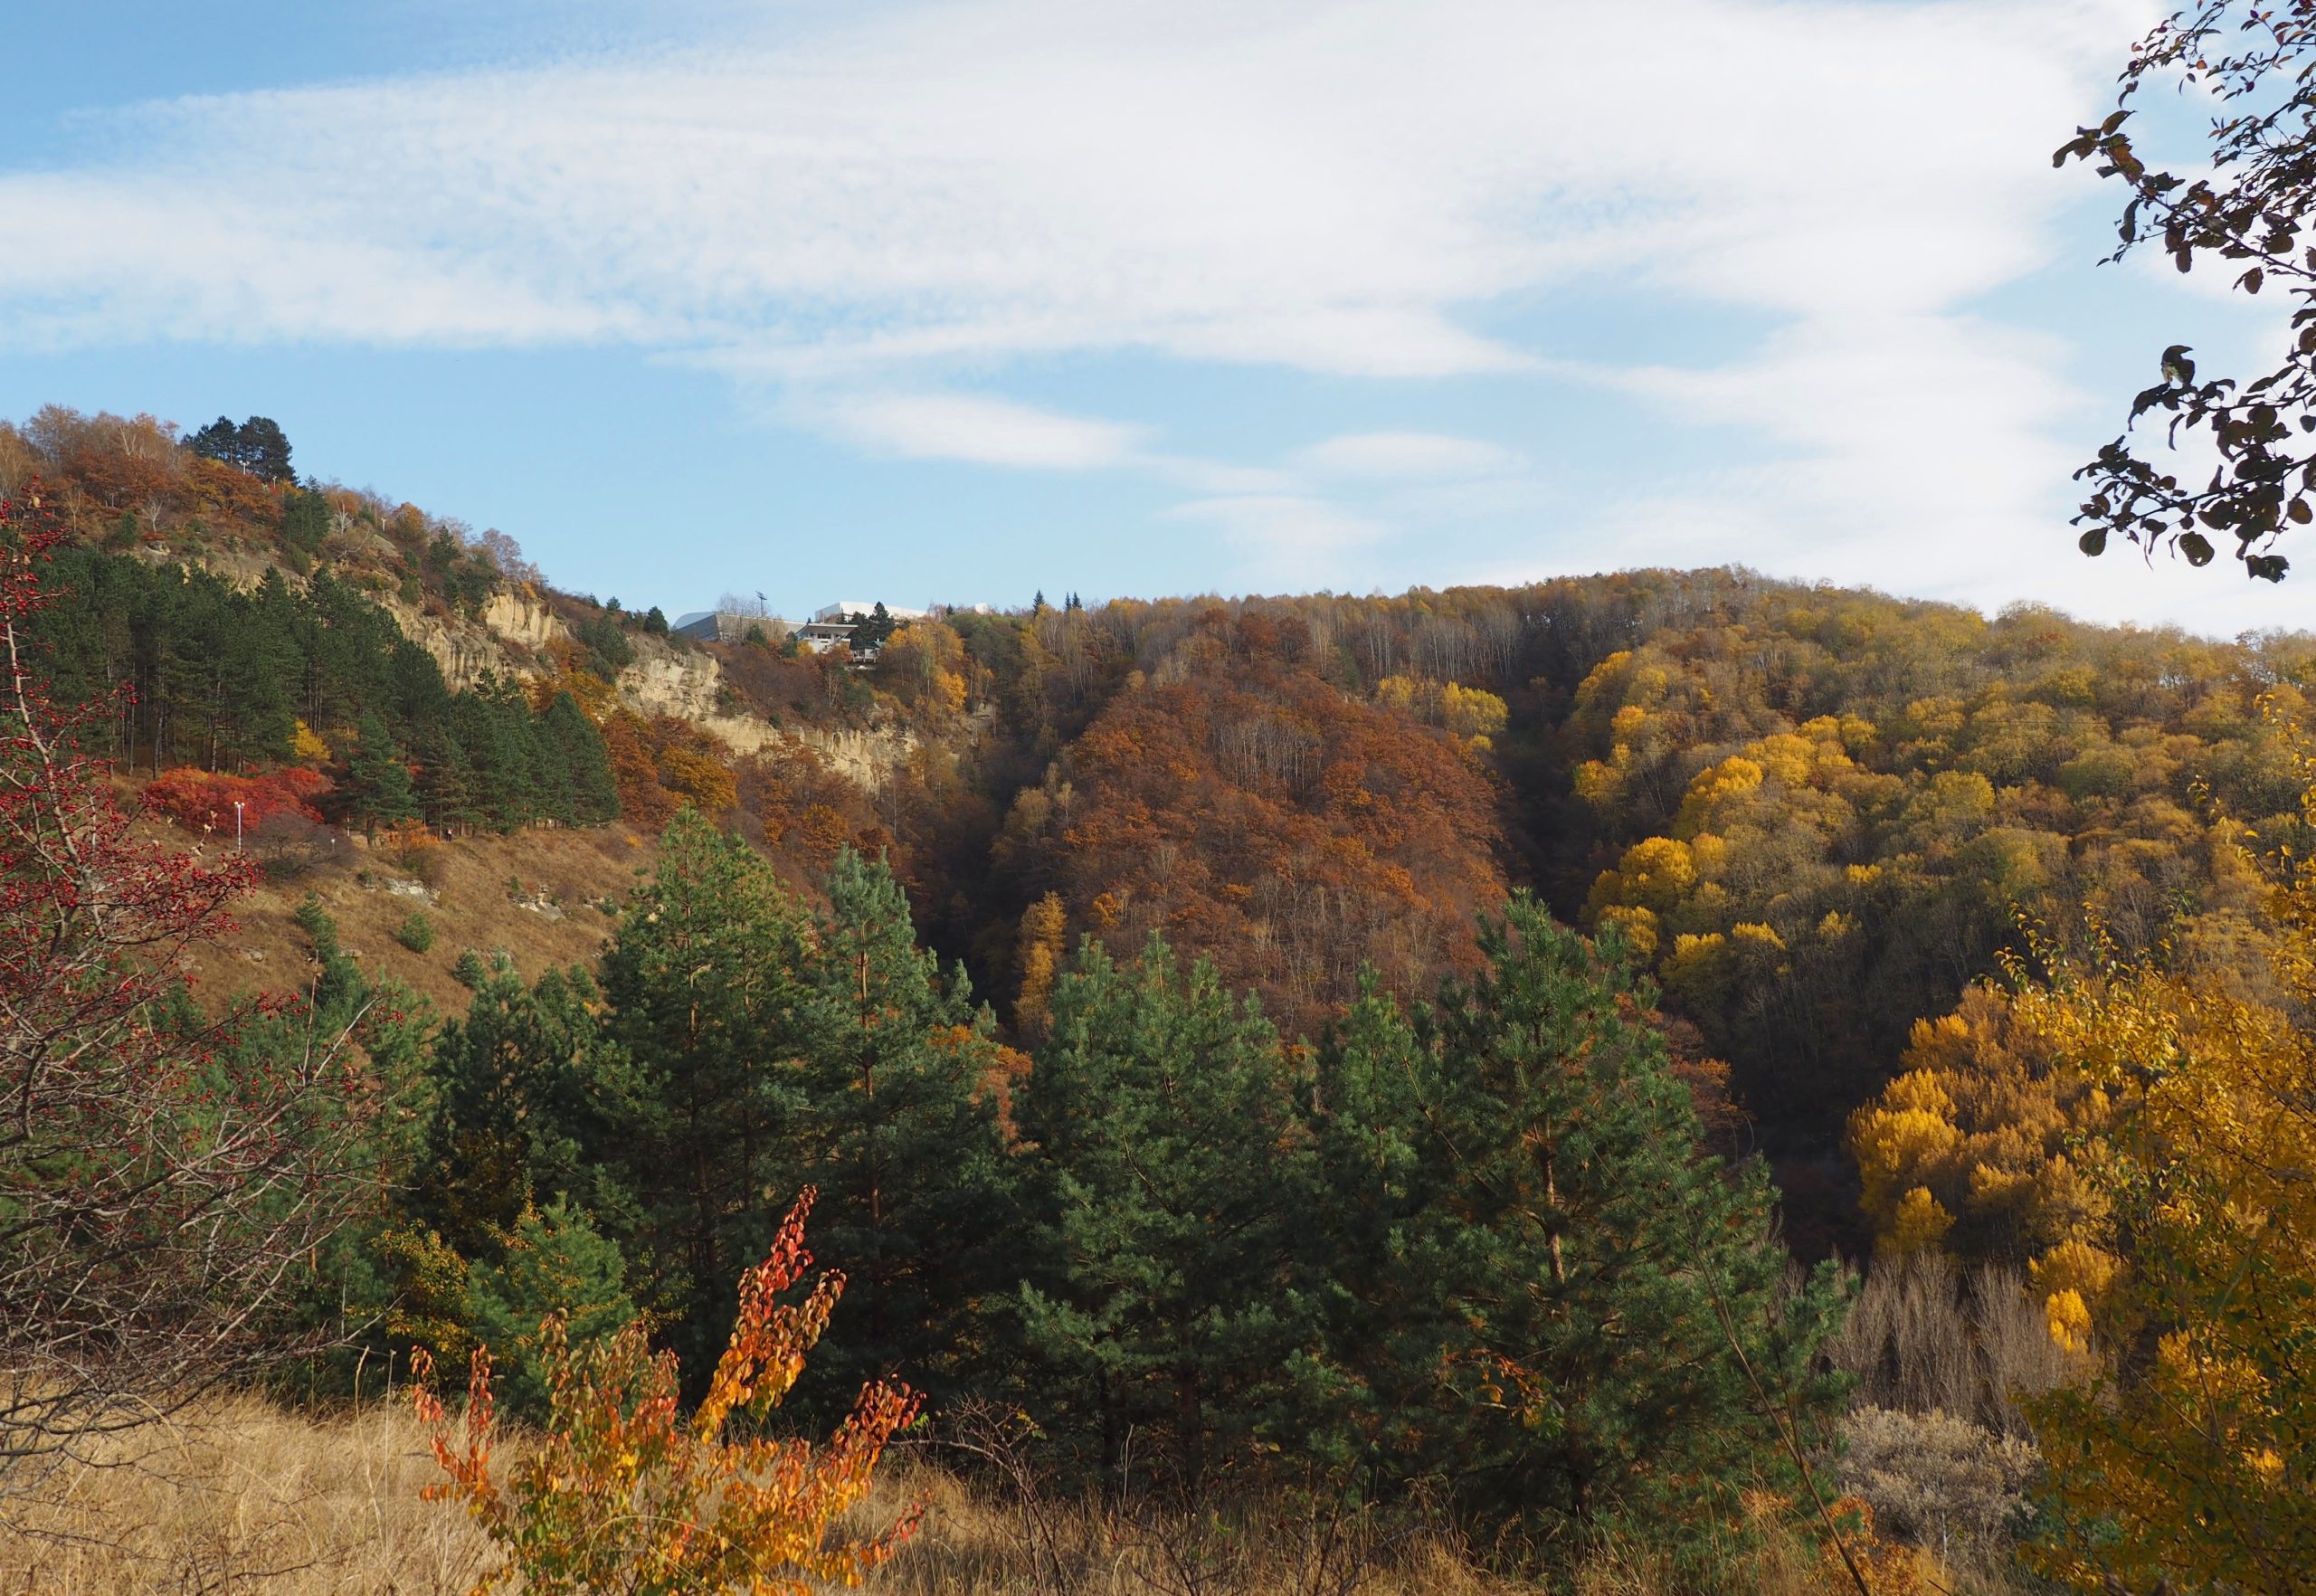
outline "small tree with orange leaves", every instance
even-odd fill
[[[541,1359],[548,1375],[552,1417],[544,1442],[501,1483],[490,1468],[493,1403],[489,1350],[473,1354],[462,1436],[426,1384],[432,1367],[423,1350],[413,1353],[415,1406],[450,1482],[427,1487],[429,1500],[460,1500],[507,1557],[474,1591],[517,1588],[529,1592],[623,1591],[643,1596],[739,1591],[759,1596],[804,1596],[808,1579],[855,1586],[915,1531],[917,1509],[876,1538],[830,1544],[829,1526],[865,1496],[885,1443],[916,1419],[920,1400],[905,1386],[878,1381],[863,1387],[850,1415],[823,1448],[801,1439],[726,1435],[736,1412],[760,1420],[793,1386],[844,1286],[840,1273],[824,1272],[801,1304],[777,1300],[810,1267],[802,1224],[817,1193],[807,1186],[786,1217],[766,1259],[743,1277],[739,1316],[706,1400],[687,1423],[679,1412],[677,1363],[672,1354],[651,1354],[640,1325],[592,1346],[572,1349],[560,1315],[543,1325]]]

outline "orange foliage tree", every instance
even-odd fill
[[[1143,681],[1115,697],[1070,749],[1055,780],[1019,799],[1003,843],[1026,855],[1027,875],[1056,881],[1073,926],[1130,950],[1156,929],[1176,945],[1213,957],[1227,984],[1256,989],[1288,1025],[1313,1025],[1353,993],[1362,965],[1372,964],[1393,989],[1410,992],[1474,961],[1473,913],[1502,900],[1496,778],[1455,736],[1341,693],[1317,673],[1300,619],[1220,613],[1182,642],[1158,681]]]
[[[879,1536],[831,1542],[830,1526],[865,1498],[885,1444],[916,1420],[920,1401],[906,1386],[880,1381],[864,1386],[850,1414],[823,1448],[802,1439],[726,1434],[737,1413],[760,1421],[793,1387],[844,1287],[840,1273],[824,1272],[801,1304],[778,1300],[811,1267],[802,1228],[816,1192],[806,1187],[788,1213],[765,1259],[742,1278],[739,1316],[705,1401],[687,1422],[679,1413],[674,1354],[651,1354],[639,1324],[593,1345],[573,1349],[560,1315],[542,1325],[540,1357],[547,1374],[552,1414],[547,1436],[503,1484],[492,1474],[493,1382],[488,1349],[473,1354],[462,1436],[428,1386],[432,1361],[422,1348],[413,1353],[413,1403],[449,1482],[426,1487],[428,1500],[460,1500],[507,1558],[473,1587],[477,1593],[512,1587],[533,1592],[631,1591],[644,1596],[737,1590],[761,1596],[805,1596],[814,1581],[855,1587],[913,1534],[920,1514],[914,1508]]]
[[[333,790],[331,781],[319,772],[295,765],[259,774],[242,775],[184,767],[169,770],[148,784],[143,795],[147,809],[191,830],[231,831],[235,823],[234,804],[242,804],[241,823],[252,832],[266,820],[286,812],[318,825],[322,818],[315,802]]]

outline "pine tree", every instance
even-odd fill
[[[501,1403],[511,1415],[536,1425],[547,1418],[550,1406],[546,1373],[542,1363],[542,1326],[549,1315],[563,1315],[569,1344],[581,1348],[607,1339],[637,1319],[637,1309],[625,1285],[625,1264],[618,1247],[600,1231],[585,1211],[559,1199],[542,1208],[527,1208],[517,1218],[496,1260],[471,1263],[466,1283],[466,1328],[471,1340],[489,1347]]]
[[[545,803],[538,782],[538,760],[532,736],[532,716],[519,691],[487,674],[475,689],[457,695],[452,703],[452,736],[473,769],[469,804],[481,823],[501,833],[510,832],[542,816]]]
[[[804,918],[766,861],[688,808],[667,826],[654,875],[634,892],[602,963],[607,1033],[634,1072],[631,1115],[600,1155],[618,1163],[640,1209],[632,1240],[622,1238],[647,1301],[675,1313],[668,1337],[693,1367],[708,1365],[731,1317],[739,1272],[762,1255],[793,1191],[801,1088],[796,1058]]]
[[[291,490],[285,498],[280,531],[288,546],[308,557],[319,554],[330,529],[329,502],[322,493],[308,487]]]
[[[1253,1004],[1232,997],[1205,961],[1186,971],[1154,936],[1135,964],[1121,969],[1089,938],[1053,993],[1050,1030],[1020,1103],[1023,1136],[1036,1145],[1037,1203],[1054,1278],[1024,1288],[1026,1330],[1033,1351],[1058,1376],[1053,1423],[1096,1440],[1106,1472],[1125,1462],[1128,1435],[1141,1437],[1139,1468],[1158,1468],[1194,1500],[1207,1473],[1248,1442],[1281,1435],[1296,1353],[1312,1329],[1292,1279],[1292,1245],[1308,1167],[1286,1059],[1276,1032]]]
[[[443,1021],[430,1057],[435,1100],[414,1211],[470,1259],[496,1257],[520,1214],[534,1204],[568,1197],[617,1230],[631,1228],[637,1210],[630,1191],[601,1156],[632,1110],[633,1086],[622,1054],[603,1046],[593,1008],[599,995],[584,972],[548,970],[527,988],[503,953],[482,967],[465,1016]]]
[[[187,446],[195,453],[227,465],[239,466],[242,464],[240,431],[229,417],[221,415],[214,422],[195,431],[186,440]]]
[[[380,716],[366,711],[359,721],[356,745],[349,756],[346,784],[348,820],[372,836],[379,825],[394,825],[418,815],[417,796],[408,766]]]
[[[569,692],[558,692],[541,717],[540,741],[555,748],[567,773],[568,818],[580,824],[601,824],[619,817],[617,789],[603,736]]]
[[[251,416],[237,431],[240,466],[271,482],[292,484],[296,481],[290,442],[280,425],[269,417]]]
[[[216,673],[217,764],[229,765],[284,757],[289,753],[297,717],[290,689],[300,679],[300,653],[296,642],[297,603],[278,568],[268,567],[253,598],[235,594],[223,606],[230,621],[207,655]]]
[[[1488,966],[1410,1027],[1372,995],[1353,1016],[1320,1074],[1325,1234],[1338,1259],[1330,1336],[1333,1374],[1356,1442],[1449,1482],[1466,1512],[1486,1526],[1517,1525],[1542,1540],[1619,1527],[1657,1541],[1728,1517],[1741,1488],[1776,1482],[1783,1468],[1772,1402],[1805,1428],[1825,1418],[1832,1391],[1808,1364],[1840,1307],[1830,1275],[1788,1301],[1780,1289],[1788,1255],[1773,1241],[1771,1191],[1758,1162],[1731,1171],[1701,1152],[1696,1112],[1658,1034],[1637,1017],[1654,1003],[1611,946],[1599,952],[1523,894],[1482,936]]]
[[[464,831],[484,822],[485,815],[478,792],[476,770],[454,728],[447,724],[422,724],[418,749],[420,771],[417,785],[422,812],[429,822],[452,831]]]
[[[1011,1287],[1015,1224],[1010,1177],[989,1088],[999,1054],[987,1012],[974,1012],[962,970],[944,981],[934,955],[918,948],[906,896],[884,862],[866,860],[849,849],[840,852],[828,880],[829,908],[818,917],[804,974],[802,1179],[819,1186],[818,1250],[850,1283],[831,1335],[838,1348],[810,1394],[831,1409],[848,1403],[864,1379],[894,1375],[936,1394],[956,1385],[987,1332],[981,1318]]]

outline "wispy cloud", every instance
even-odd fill
[[[0,176],[0,296],[16,338],[626,339],[727,351],[768,371],[1117,347],[1381,376],[1521,370],[1534,360],[1458,318],[1495,296],[1590,273],[1637,271],[1685,291],[1794,311],[1946,302],[2030,264],[2038,252],[2035,169],[2013,167],[2065,104],[2092,3],[1864,5],[1669,0],[1650,15],[1646,90],[1598,63],[1625,57],[1629,21],[1611,8],[1521,3],[1068,5],[1052,0],[891,11],[802,40],[176,102],[141,112],[135,155],[78,172]],[[1937,138],[1859,138],[1860,128],[1937,126]]]
[[[1994,593],[2013,544],[2063,545],[2067,350],[1975,312],[1974,299],[2051,260],[2064,188],[2045,157],[2147,15],[2142,0],[1663,0],[1647,12],[1562,0],[1291,0],[1254,8],[1225,0],[973,0],[746,27],[719,6],[715,49],[614,52],[536,66],[177,101],[136,112],[115,156],[65,171],[0,172],[0,349],[178,339],[516,347],[614,342],[719,367],[788,397],[773,409],[872,451],[1012,468],[1153,474],[1198,496],[1173,513],[1220,527],[1261,559],[1373,550],[1421,506],[1521,502],[1520,461],[1498,445],[1410,424],[1326,439],[1275,463],[1210,461],[1176,448],[1162,414],[1134,423],[1056,413],[1005,392],[1021,362],[1135,353],[1199,366],[1272,366],[1416,394],[1447,379],[1604,386],[1654,405],[1669,422],[1754,439],[1760,463],[1705,479],[1635,450],[1632,492],[1600,512],[1602,525],[1679,559],[1685,518],[1774,544],[1793,565],[1910,584],[1979,569]],[[1574,285],[1625,302],[1744,309],[1777,329],[1747,353],[1580,367],[1505,333],[1491,308]]]
[[[947,394],[848,395],[828,402],[815,412],[841,434],[872,448],[910,457],[950,460],[1010,467],[1081,470],[1121,465],[1134,457],[1136,432],[1131,427],[1058,413],[987,396]]]
[[[1353,573],[1344,557],[1387,537],[1390,527],[1372,518],[1321,499],[1288,492],[1220,496],[1190,501],[1166,512],[1171,518],[1214,527],[1247,558],[1248,574],[1258,581],[1298,590],[1343,585]]]
[[[1297,466],[1321,476],[1358,479],[1432,480],[1497,475],[1514,468],[1519,461],[1512,451],[1478,440],[1429,432],[1389,432],[1339,435],[1297,451],[1292,459]]]

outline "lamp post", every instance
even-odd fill
[[[243,851],[242,840],[242,813],[245,801],[236,799],[233,803],[236,817],[236,853]]]

